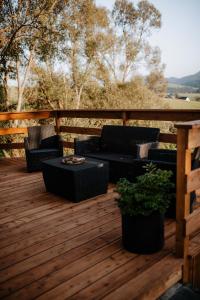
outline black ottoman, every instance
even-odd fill
[[[64,197],[74,202],[78,202],[82,200],[90,198],[107,192],[108,181],[109,175],[109,163],[107,162],[86,158],[86,160],[83,164],[77,165],[67,165],[62,163],[62,157],[43,161],[42,166],[43,177],[47,191],[51,192]]]

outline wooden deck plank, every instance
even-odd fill
[[[143,299],[150,299],[159,294],[173,282],[180,279],[182,261],[175,259],[174,267],[170,268],[173,276],[169,276],[169,267],[174,261],[174,257],[170,256],[173,251],[174,245],[175,222],[166,220],[165,229],[166,247],[161,251],[152,255],[139,255],[127,252],[121,246],[121,227],[120,214],[114,199],[116,195],[113,191],[113,186],[109,187],[108,193],[79,203],[73,203],[65,199],[46,192],[41,173],[26,173],[24,160],[18,159],[0,159],[0,208],[0,298],[9,299],[82,299],[101,299],[105,297],[113,300],[117,291],[121,297],[115,299],[135,299],[131,295]],[[161,282],[152,289],[152,278],[147,274],[156,273],[163,267],[163,276]],[[141,278],[145,280],[139,292],[141,283],[137,283]],[[154,276],[154,284],[159,280]]]
[[[61,228],[59,233],[57,229],[57,234],[53,233],[54,234],[52,237],[47,236],[46,239],[40,240],[35,244],[32,245],[12,254],[8,255],[6,251],[3,252],[7,255],[6,260],[4,258],[0,259],[0,268],[4,268],[10,265],[14,264],[31,256],[41,252],[57,245],[65,242],[71,238],[73,238],[79,235],[92,230],[92,229],[102,225],[102,224],[107,223],[115,216],[119,218],[117,213],[114,214],[110,213],[109,215],[109,209],[108,211],[93,217],[93,219],[88,217],[88,218],[84,220],[82,218],[82,224],[74,226],[74,223],[66,223]],[[17,246],[14,246],[15,249],[19,247],[18,243]],[[119,225],[119,221],[116,220],[116,224],[117,222]],[[31,239],[31,243],[32,241],[35,239]],[[21,242],[20,246],[23,244]],[[12,247],[13,250],[13,244]],[[95,218],[95,223],[94,221]]]
[[[0,256],[1,258],[5,256],[7,256],[14,252],[19,250],[24,249],[33,245],[36,243],[43,241],[63,232],[67,230],[68,229],[73,229],[74,227],[81,226],[87,223],[88,219],[88,218],[84,217],[80,217],[78,221],[75,222],[70,225],[69,222],[73,222],[73,218],[72,220],[71,218],[67,224],[67,220],[55,227],[49,227],[45,230],[40,231],[42,232],[35,231],[31,233],[31,236],[27,236],[22,238],[20,238],[14,243],[11,241],[8,246],[3,247],[0,252],[1,252]],[[110,218],[118,215],[118,213],[116,212],[106,212],[98,217],[103,218],[101,217],[107,218],[107,214],[108,216],[109,214]],[[92,217],[90,221],[93,221]]]
[[[118,300],[122,299],[127,300],[132,299],[151,300],[155,299],[161,295],[170,287],[177,282],[182,278],[181,265],[182,267],[182,259],[177,259],[171,254],[168,255],[143,272],[139,276],[135,277],[128,282],[123,285],[112,293],[111,293],[102,299],[109,300],[114,300],[112,299]]]
[[[103,247],[96,249],[98,250],[93,249],[89,254],[85,255],[78,259],[66,265],[62,265],[62,268],[45,276],[26,287],[24,289],[13,295],[15,299],[23,299],[29,295],[30,299],[37,297],[50,289],[71,278],[92,266],[96,265],[97,263],[118,252],[120,248],[120,241],[119,239],[111,243],[107,244]]]
[[[129,280],[134,277],[143,270],[148,268],[160,259],[169,254],[171,250],[174,245],[174,237],[168,237],[168,231],[166,235],[167,239],[164,249],[158,253],[150,255],[140,255],[132,254],[131,260],[121,265],[117,261],[116,268],[112,269],[106,268],[105,269],[98,265],[92,270],[90,269],[85,272],[85,280],[80,280],[81,284],[78,285],[80,275],[73,279],[73,281],[77,280],[78,282],[74,283],[76,287],[75,289],[73,288],[71,292],[70,299],[99,299],[105,294],[103,293],[108,293],[109,289],[114,289],[120,286],[129,279]],[[58,289],[60,293],[60,287],[56,287],[56,296],[63,298],[62,297],[62,294],[58,293]],[[55,297],[55,294],[52,295],[52,291],[47,295],[51,297],[51,296]],[[81,275],[84,279],[84,273],[81,273]],[[99,269],[103,272],[100,275]],[[76,289],[79,292],[74,293]],[[173,227],[173,233],[175,228]],[[71,288],[71,283],[69,285]],[[67,284],[65,281],[65,285]]]
[[[27,286],[27,289],[29,289],[29,284],[36,282],[33,284],[37,284],[37,281],[41,278],[45,279],[45,277],[49,277],[52,272],[55,272],[71,263],[72,263],[80,258],[85,256],[100,248],[113,243],[115,241],[119,240],[121,234],[119,228],[111,230],[94,239],[89,241],[85,243],[79,247],[74,248],[59,255],[49,261],[45,262],[45,263],[38,266],[7,281],[0,286],[0,297],[7,295],[13,292],[17,291],[23,287]]]
[[[30,201],[26,200],[26,206],[25,210],[24,212],[21,208],[19,212],[18,211],[17,213],[16,208],[11,215],[10,213],[10,219],[12,220],[13,217],[15,217],[15,219],[21,218],[27,216],[31,216],[37,214],[36,218],[37,217],[38,218],[40,212],[41,212],[44,210],[52,209],[52,208],[57,206],[61,206],[65,209],[67,205],[66,204],[67,202],[63,199],[56,197],[56,199],[53,198],[51,194],[47,193],[43,193],[45,194],[42,197],[42,201],[38,201],[39,199],[38,200],[37,198],[37,203],[34,202],[34,204],[38,204],[32,208],[30,204],[30,202],[29,204],[27,208],[27,202],[29,202]],[[8,212],[4,207],[3,211]],[[40,197],[41,199],[41,195],[40,193]],[[48,201],[43,201],[46,200]]]
[[[11,278],[36,266],[47,261],[60,254],[66,251],[83,244],[99,235],[104,232],[104,230],[112,229],[117,228],[119,227],[119,223],[115,222],[110,222],[105,224],[104,224],[97,227],[91,230],[88,228],[89,231],[87,231],[69,240],[67,239],[59,244],[56,244],[56,245],[52,247],[51,243],[49,243],[48,249],[41,252],[42,253],[37,254],[31,253],[34,255],[21,262],[14,264],[14,265],[0,271],[0,282],[6,281],[7,279]]]
[[[113,254],[99,263],[95,265],[88,269],[84,272],[79,273],[78,275],[59,285],[53,289],[52,289],[39,297],[38,299],[61,299],[68,298],[74,294],[82,288],[88,285],[93,283],[93,280],[97,280],[97,279],[102,277],[131,260],[131,259],[135,259],[137,256],[136,254],[130,253],[122,249],[117,252]]]
[[[81,205],[76,205],[69,203],[66,204],[66,208],[58,212],[54,213],[53,209],[51,214],[46,215],[46,217],[38,218],[30,222],[26,223],[21,226],[19,219],[16,224],[12,223],[8,227],[6,223],[5,230],[1,234],[1,239],[0,243],[1,247],[3,247],[9,244],[9,238],[14,242],[18,240],[29,236],[32,232],[38,233],[42,227],[44,231],[49,227],[54,227],[56,222],[57,226],[62,223],[66,222],[66,218],[70,219],[70,216],[74,217],[73,222],[76,218],[77,223],[83,209],[83,213],[88,211],[93,210],[93,206],[96,201],[96,205],[100,207],[100,204],[108,201],[112,199],[112,195],[109,194],[101,198],[98,198],[95,200],[87,201]],[[11,225],[16,227],[12,230]]]

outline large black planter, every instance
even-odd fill
[[[129,251],[135,253],[144,254],[148,254],[156,252],[162,249],[164,245],[164,216],[157,212],[155,212],[148,216],[139,215],[137,216],[122,215],[122,240],[124,248]]]

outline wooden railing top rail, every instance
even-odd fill
[[[190,110],[192,109],[97,109],[80,109],[78,110],[73,109],[69,110],[52,110],[40,111],[18,112],[0,112],[0,121],[13,120],[38,119],[44,119],[54,117],[62,118],[66,117],[71,118],[88,118],[111,119],[122,119],[147,120],[170,121],[188,121],[200,119],[200,109]]]
[[[45,119],[53,117],[57,116],[56,115],[56,111],[31,111],[29,112],[0,112],[0,121],[18,120],[24,120],[29,119],[27,120],[34,119]]]
[[[186,145],[187,149],[191,149],[200,146],[200,118],[199,120],[189,121],[190,122],[179,123],[175,124],[175,128],[176,128],[182,132],[185,132],[187,135]],[[185,133],[181,133],[183,134]]]
[[[39,111],[19,112],[0,112],[0,121],[21,120],[31,120],[42,119],[55,118],[56,132],[60,133],[63,132],[81,134],[97,135],[101,133],[101,128],[87,128],[81,127],[61,126],[60,118],[77,118],[94,119],[121,120],[123,123],[123,125],[128,125],[128,120],[145,120],[168,121],[190,121],[196,119],[200,119],[200,110],[178,109],[97,109],[82,109],[78,110],[74,109],[68,110],[43,110]],[[11,127],[13,128],[0,128],[0,135],[25,134],[27,133],[27,128],[22,127],[17,128]],[[160,142],[169,143],[176,143],[177,142],[175,134],[160,133]],[[14,143],[10,144],[0,144],[0,149],[10,149],[15,147],[19,148],[23,148],[23,144],[17,143],[19,144]],[[73,142],[67,142],[67,147],[73,147]],[[196,141],[191,134],[190,140]],[[191,125],[191,122],[187,123]]]
[[[177,128],[192,129],[200,129],[200,119],[198,120],[191,121],[180,123],[175,124],[176,129]]]

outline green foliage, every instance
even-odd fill
[[[0,76],[5,92],[10,77],[17,82],[17,97],[15,105],[18,111],[22,109],[31,107],[35,109],[56,108],[68,108],[71,103],[71,108],[98,107],[113,108],[122,107],[120,102],[123,98],[123,107],[133,107],[142,108],[144,99],[149,104],[147,86],[145,90],[144,84],[135,84],[137,90],[133,89],[133,81],[137,81],[134,75],[137,67],[146,54],[144,50],[148,41],[148,37],[154,29],[160,27],[161,16],[158,10],[146,0],[140,0],[135,4],[129,0],[116,0],[112,12],[96,4],[94,0],[47,0],[19,1],[12,0],[0,2],[0,50]],[[8,92],[4,98],[4,107],[10,111],[12,102]],[[49,65],[46,71],[44,65]],[[159,73],[155,80],[159,80]],[[124,88],[118,86],[119,82]],[[155,59],[151,63],[155,65]],[[32,76],[32,82],[28,79]]]
[[[172,196],[173,195],[170,191],[174,184],[169,180],[173,173],[170,171],[157,169],[152,163],[145,166],[146,172],[144,175],[138,176],[135,183],[130,183],[127,179],[123,178],[118,181],[116,190],[120,194],[120,198],[118,200],[118,205],[121,210],[122,214],[135,215],[149,215],[155,211],[159,211],[160,213],[164,213],[168,207]]]

